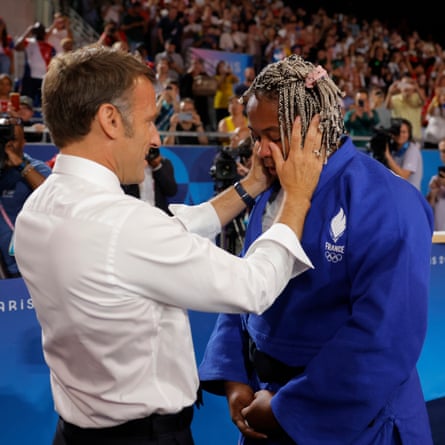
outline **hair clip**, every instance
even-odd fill
[[[319,80],[328,76],[327,72],[322,66],[318,65],[313,71],[308,74],[305,80],[305,84],[306,88],[313,88],[314,86]]]

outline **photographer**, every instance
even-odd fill
[[[216,194],[227,188],[246,175],[250,166],[249,162],[252,155],[252,142],[250,136],[250,129],[246,126],[238,127],[232,132],[229,145],[223,145],[216,155],[210,169],[210,174],[214,181],[214,187]]]
[[[385,157],[387,165],[393,172],[405,179],[420,190],[423,173],[423,163],[421,151],[418,143],[413,138],[412,125],[409,120],[402,118],[393,119],[392,124],[389,130],[392,136],[392,143],[387,145],[385,153]]]
[[[177,193],[177,183],[175,179],[173,165],[169,159],[161,156],[159,148],[155,147],[151,147],[146,158],[147,165],[145,169],[145,175],[144,180],[141,184],[123,185],[122,187],[125,193],[132,195],[142,200],[150,203],[163,210],[171,216],[172,214],[168,208],[169,203],[167,198],[172,197]]]
[[[24,153],[25,140],[23,127],[19,119],[6,116],[0,118],[0,237],[1,278],[12,278],[20,276],[14,255],[14,248],[12,239],[16,217],[31,192],[39,186],[51,172],[50,168],[43,162],[32,158]]]
[[[365,89],[360,89],[356,94],[354,103],[346,113],[344,119],[345,127],[349,134],[354,140],[355,145],[358,147],[365,147],[367,142],[365,138],[367,138],[373,135],[374,128],[379,124],[379,118],[377,112],[371,108],[368,91]],[[354,139],[357,137],[362,138],[362,140]]]
[[[179,112],[172,114],[170,119],[169,132],[196,132],[200,133],[196,136],[176,135],[177,136],[171,135],[166,136],[163,142],[166,145],[204,145],[208,144],[208,138],[204,133],[204,128],[200,116],[196,111],[193,99],[189,98],[183,98],[179,105]]]
[[[388,130],[380,129],[376,130],[369,143],[369,151],[370,155],[383,164],[395,173],[408,181],[420,190],[421,182],[423,174],[423,161],[419,145],[412,139],[412,128],[411,124],[408,120],[401,118],[396,118],[391,120],[391,125]]]
[[[214,187],[216,195],[237,182],[249,172],[251,165],[253,140],[252,141],[248,127],[237,127],[231,136],[230,145],[222,147],[216,156],[210,170],[210,174],[214,181]],[[217,244],[222,247],[231,252],[237,254],[239,253],[243,243],[245,234],[245,221],[250,209],[247,207],[229,223],[225,227],[220,236],[217,237]]]

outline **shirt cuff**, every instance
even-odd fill
[[[212,239],[221,232],[221,224],[217,214],[212,204],[205,202],[201,204],[190,206],[182,204],[170,204],[169,209],[178,220],[180,221],[187,231],[198,234],[198,235]]]
[[[309,269],[315,269],[311,261],[306,254],[299,240],[293,231],[287,225],[280,223],[275,223],[256,240],[252,244],[247,251],[246,256],[256,248],[261,243],[266,240],[275,242],[281,245],[288,250],[288,251],[296,260],[293,266],[291,276],[293,278],[298,275]]]

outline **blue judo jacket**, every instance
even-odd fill
[[[426,336],[428,293],[433,226],[431,208],[417,189],[375,160],[355,148],[347,137],[341,148],[331,156],[321,175],[305,224],[302,245],[315,267],[290,281],[273,305],[261,315],[234,315],[220,314],[207,346],[199,371],[204,390],[222,394],[222,380],[236,381],[250,384],[255,390],[266,388],[275,392],[272,402],[272,411],[289,437],[260,441],[265,445],[279,444],[318,445],[393,445],[431,445],[432,440],[425,404],[416,366]],[[304,372],[281,385],[262,382],[246,367],[245,344],[247,332],[260,350],[288,365],[304,367]],[[260,235],[262,215],[271,190],[259,197],[251,214],[246,236],[246,248]],[[241,438],[242,444],[259,444],[247,438]]]

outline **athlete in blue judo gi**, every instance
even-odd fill
[[[203,390],[227,396],[232,419],[241,432],[240,444],[357,445],[432,445],[432,439],[424,398],[416,367],[426,335],[429,276],[433,226],[431,208],[417,189],[368,155],[359,151],[345,133],[340,103],[341,93],[322,67],[317,67],[295,55],[263,68],[244,97],[251,131],[265,168],[273,172],[274,166],[269,146],[276,143],[286,152],[289,142],[289,131],[296,116],[300,116],[303,134],[314,114],[320,112],[323,135],[322,150],[314,150],[314,156],[326,156],[326,161],[305,222],[302,244],[315,268],[291,280],[275,303],[261,315],[220,315],[208,344],[199,371]],[[278,183],[258,197],[250,214],[245,243],[245,249],[265,230],[279,206],[282,193]]]

